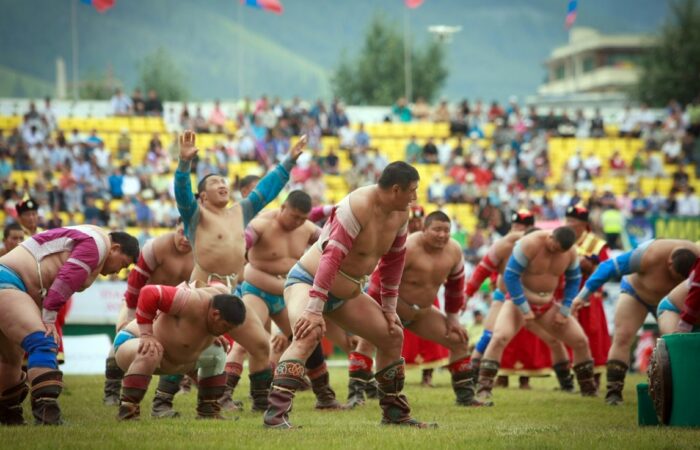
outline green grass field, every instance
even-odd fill
[[[101,402],[103,379],[99,376],[66,376],[66,389],[61,399],[66,425],[57,428],[31,426],[0,429],[0,449],[42,448],[52,449],[223,448],[287,449],[358,448],[362,449],[415,448],[576,448],[700,448],[700,430],[637,426],[635,385],[645,378],[640,375],[629,375],[625,395],[626,403],[619,407],[607,407],[601,398],[590,399],[554,391],[554,379],[532,379],[532,391],[522,391],[515,388],[497,389],[494,396],[496,407],[468,409],[455,406],[447,372],[437,372],[435,378],[436,387],[431,389],[418,386],[419,372],[409,371],[406,391],[417,418],[440,423],[436,430],[418,430],[399,427],[379,426],[380,412],[376,401],[370,401],[363,407],[351,411],[317,412],[312,409],[314,398],[311,392],[299,392],[291,418],[301,429],[283,431],[263,429],[260,415],[246,411],[230,415],[240,417],[234,421],[196,421],[194,412],[196,392],[176,396],[176,408],[183,414],[180,419],[154,420],[149,415],[155,381],[151,383],[151,390],[142,405],[142,418],[139,422],[120,423],[115,420],[116,408],[103,406]],[[339,398],[345,398],[347,376],[344,370],[332,368],[331,377]],[[248,382],[242,382],[234,398],[244,399],[246,408],[251,407],[247,397]],[[29,418],[28,400],[25,404],[25,415]]]

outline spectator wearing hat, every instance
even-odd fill
[[[39,227],[38,203],[32,197],[28,197],[16,204],[17,220],[27,237],[32,236],[44,230]]]

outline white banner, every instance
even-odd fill
[[[72,298],[72,305],[66,321],[67,324],[89,324],[94,325],[111,324],[115,324],[120,310],[127,284],[125,281],[98,281],[84,291],[74,294]]]

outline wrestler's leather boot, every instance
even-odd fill
[[[118,366],[114,357],[108,357],[106,360],[105,379],[104,388],[104,394],[103,403],[108,406],[118,406],[119,402],[122,380],[124,376],[124,371]]]
[[[405,395],[401,394],[404,386],[405,376],[405,370],[404,359],[401,358],[375,374],[375,376],[382,395],[379,403],[383,411],[381,424],[386,425],[395,425],[412,426],[418,428],[433,428],[437,427],[437,423],[424,423],[410,416],[411,410]]]
[[[574,378],[571,372],[570,367],[570,362],[567,360],[556,363],[552,366],[557,378],[559,385],[559,389],[562,391],[572,393],[575,389],[574,382]]]
[[[226,373],[227,377],[226,382],[226,387],[222,396],[219,401],[224,411],[237,411],[241,410],[243,405],[241,401],[237,400],[233,400],[232,396],[240,380],[241,376],[242,366],[237,363],[226,363]]]
[[[181,377],[172,377],[163,375],[160,376],[157,388],[152,404],[151,416],[154,418],[176,418],[180,416],[179,412],[173,409],[173,402],[175,394],[179,393],[180,387]]]
[[[324,410],[337,409],[341,409],[344,407],[336,400],[336,395],[329,383],[329,376],[327,368],[325,361],[322,365],[317,368],[307,371],[311,382],[312,389],[317,398],[315,409]]]
[[[124,375],[122,382],[122,386],[119,409],[117,417],[118,420],[134,420],[140,418],[140,403],[144,398],[152,377],[149,375],[134,374]]]
[[[23,415],[22,403],[28,394],[29,390],[26,380],[26,374],[22,371],[22,378],[19,384],[10,388],[0,392],[0,424],[5,425],[26,425]]]
[[[250,394],[253,401],[251,409],[254,412],[265,412],[268,408],[268,399],[273,376],[272,369],[268,368],[261,371],[249,375],[250,383]]]
[[[366,385],[364,391],[367,399],[378,399],[380,395],[376,379],[375,380],[374,374],[370,373],[371,376]]]
[[[456,361],[448,365],[452,380],[451,379],[452,387],[456,396],[456,404],[460,406],[471,406],[474,401],[474,392],[473,373],[471,361],[469,357],[467,357]]]
[[[594,363],[592,359],[578,364],[573,367],[573,370],[576,376],[582,396],[586,396],[593,397],[597,396],[597,390],[594,378]]]
[[[494,387],[500,387],[507,388],[509,385],[509,380],[508,376],[504,375],[500,375],[502,376],[498,376],[494,385]]]
[[[495,383],[495,379],[500,365],[498,361],[485,359],[481,361],[477,386],[477,398],[473,405],[478,406],[493,406],[494,404],[492,400],[492,391]]]
[[[348,393],[348,401],[346,405],[347,408],[352,408],[366,404],[365,403],[365,390],[372,374],[365,370],[352,370],[349,372]]]
[[[304,383],[303,379],[305,371],[304,363],[299,360],[287,360],[280,361],[275,370],[271,391],[268,399],[269,405],[267,410],[264,415],[264,427],[271,428],[288,429],[293,427],[289,420],[288,414],[292,409],[292,401],[297,390],[301,388]]]
[[[424,387],[433,387],[432,381],[433,375],[433,369],[423,369],[422,372],[421,386]]]
[[[610,405],[618,405],[623,402],[622,389],[623,391],[625,377],[628,370],[628,365],[622,361],[618,360],[609,360],[606,365],[607,367],[607,384],[606,403]]]
[[[61,370],[51,370],[40,375],[34,378],[31,383],[31,398],[32,412],[35,419],[35,424],[40,425],[62,425],[61,411],[59,406],[57,400],[63,389],[62,374]]]
[[[226,386],[226,373],[221,374],[209,377],[199,379],[198,387],[197,419],[226,419],[221,414],[221,407],[219,400],[223,393]]]

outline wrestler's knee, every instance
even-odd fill
[[[162,360],[163,356],[163,350],[159,349],[154,349],[146,353],[139,352],[134,359],[134,363],[137,363],[142,366],[154,370],[159,366]]]
[[[269,342],[266,338],[259,338],[247,344],[244,350],[248,352],[251,358],[261,358],[268,359],[270,351],[270,347]]]
[[[36,367],[58,369],[57,355],[58,347],[52,336],[46,336],[44,331],[37,331],[26,336],[22,341],[21,346],[28,355],[28,360],[27,367],[30,369]]]
[[[317,327],[307,333],[303,338],[299,338],[296,336],[293,337],[292,345],[298,349],[303,353],[309,353],[314,350],[319,343],[320,343],[323,336],[323,330],[319,327]]]
[[[376,343],[377,345],[377,349],[384,352],[390,351],[394,351],[398,350],[400,353],[403,343],[403,333],[399,332],[395,329],[393,333],[387,333],[386,336],[382,338],[380,342]]]
[[[469,346],[468,341],[462,341],[454,339],[451,339],[448,344],[447,347],[452,354],[461,355],[467,354],[469,351]]]
[[[626,347],[631,345],[634,338],[636,334],[636,330],[631,330],[626,327],[622,326],[623,327],[616,327],[615,331],[613,335],[613,344],[619,346],[624,346]]]
[[[506,347],[512,337],[506,334],[496,331],[492,336],[491,341],[490,339],[489,347],[497,348],[501,349]]]
[[[589,348],[589,341],[586,335],[581,332],[581,335],[576,337],[571,343],[570,345],[573,351],[580,352],[586,352]]]

